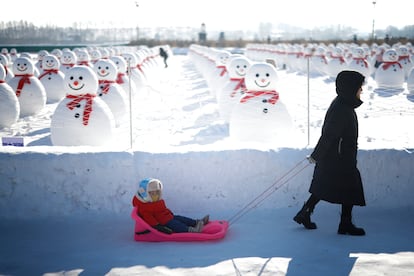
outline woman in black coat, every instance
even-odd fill
[[[314,150],[308,158],[311,163],[316,163],[309,191],[312,194],[303,207],[294,218],[297,223],[302,224],[308,229],[317,229],[316,223],[311,222],[310,216],[314,209],[316,204],[321,200],[342,205],[341,220],[338,229],[338,234],[365,235],[364,229],[355,227],[352,222],[352,209],[354,205],[365,206],[365,201],[363,188],[360,173],[357,167],[357,153],[358,123],[357,116],[354,109],[360,106],[362,103],[360,96],[364,82],[364,76],[358,72],[352,71],[341,71],[336,78],[336,88],[337,96],[332,102],[326,114],[322,130],[322,134]]]

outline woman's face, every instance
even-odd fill
[[[361,86],[358,90],[356,96],[358,100],[359,98],[359,101],[363,90]]]

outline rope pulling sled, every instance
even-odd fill
[[[228,220],[230,226],[253,209],[260,205],[266,199],[275,192],[310,165],[305,157],[304,159],[300,161],[292,168],[280,177],[270,186],[255,198],[248,203]],[[306,161],[305,165],[303,163]]]
[[[134,240],[137,241],[156,242],[171,241],[183,242],[216,240],[224,238],[230,225],[234,223],[250,211],[258,206],[262,202],[310,165],[308,162],[304,163],[308,159],[304,158],[292,168],[275,181],[275,182],[255,198],[247,204],[228,220],[214,220],[209,222],[203,229],[201,233],[178,233],[166,234],[159,231],[152,227],[139,216],[137,207],[134,207],[131,213],[131,217],[135,222]]]

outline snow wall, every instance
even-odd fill
[[[136,191],[139,180],[146,177],[159,178],[164,184],[164,196],[170,208],[178,213],[187,210],[204,213],[208,210],[239,210],[270,187],[265,199],[255,208],[269,208],[300,207],[309,195],[308,190],[313,171],[313,165],[308,165],[304,157],[310,153],[310,149],[282,149],[275,151],[245,150],[174,153],[124,152],[49,153],[20,151],[0,152],[0,217],[5,218],[17,217],[22,218],[45,216],[61,216],[94,212],[121,213],[129,214],[131,210],[131,199]],[[368,206],[395,207],[414,206],[414,155],[404,151],[386,149],[382,150],[359,150],[358,165],[361,172]],[[293,168],[303,168],[289,173]]]

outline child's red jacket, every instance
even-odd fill
[[[160,200],[155,202],[151,202],[145,203],[141,201],[134,195],[132,203],[134,207],[138,207],[138,215],[144,219],[150,226],[154,226],[158,224],[164,225],[168,222],[173,219],[174,215],[166,206],[164,200]]]

